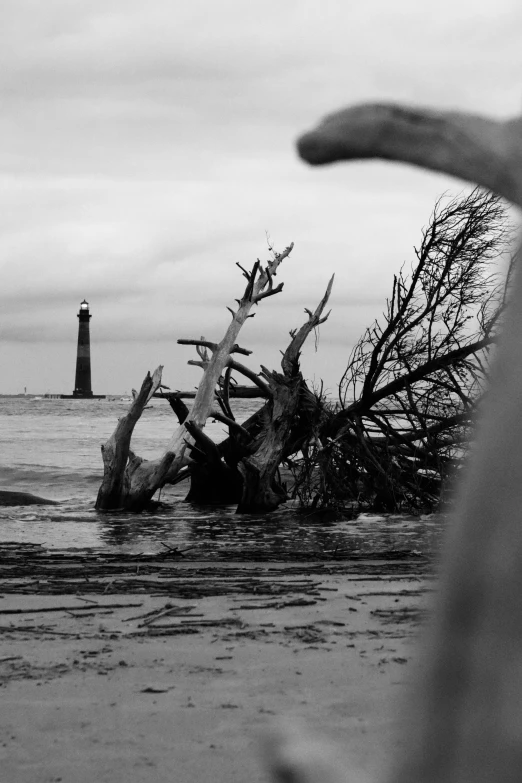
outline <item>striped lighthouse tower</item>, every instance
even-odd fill
[[[72,397],[83,398],[93,397],[91,385],[90,341],[90,329],[89,322],[91,317],[87,301],[83,300],[80,305],[80,309],[78,314],[79,324],[75,382],[75,386]]]

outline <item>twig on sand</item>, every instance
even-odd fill
[[[57,631],[53,629],[49,628],[36,627],[14,626],[0,626],[0,632],[12,632],[33,633],[50,634],[68,637],[73,636],[78,636],[76,631],[70,633]]]
[[[91,604],[88,606],[64,606],[44,607],[24,609],[0,609],[0,614],[17,614],[40,613],[46,612],[71,611],[92,611],[97,608],[101,610],[108,609],[134,607],[139,607],[143,605],[143,601],[139,603],[98,604]]]

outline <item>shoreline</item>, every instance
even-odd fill
[[[77,575],[67,558],[49,568],[40,562],[40,581],[35,584],[35,561],[29,556],[24,578],[8,566],[2,569],[0,611],[1,648],[0,677],[4,709],[0,730],[4,775],[12,783],[119,781],[140,782],[267,781],[259,759],[259,737],[282,715],[304,720],[314,731],[340,741],[353,766],[374,774],[385,762],[397,734],[397,704],[410,678],[419,622],[423,620],[434,583],[424,563],[401,563],[403,573],[393,572],[388,562],[249,563],[156,562],[154,574],[144,574],[145,582],[116,581],[92,572],[97,556],[100,568],[117,565],[117,558],[94,555],[74,593],[63,589]],[[128,561],[125,565],[126,577],[145,566]]]

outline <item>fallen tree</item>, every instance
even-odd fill
[[[288,455],[298,449],[302,436],[302,413],[307,398],[312,396],[300,371],[299,359],[301,350],[309,333],[327,320],[329,314],[322,316],[334,284],[331,278],[324,296],[314,312],[306,310],[308,318],[301,328],[291,332],[291,340],[282,357],[281,366],[282,372],[271,371],[262,366],[260,376],[250,373],[249,377],[256,383],[261,395],[267,398],[266,404],[241,425],[236,422],[229,401],[232,372],[239,369],[245,375],[245,369],[232,359],[229,363],[218,396],[221,412],[213,410],[211,416],[229,426],[229,437],[217,445],[198,427],[188,420],[186,406],[174,395],[167,395],[176,414],[182,417],[193,439],[189,447],[191,460],[186,475],[190,475],[191,485],[187,500],[200,504],[217,503],[236,503],[238,513],[271,512],[290,497],[278,476],[280,465]],[[196,363],[205,368],[205,358],[201,356]]]
[[[238,466],[243,479],[242,497],[237,510],[241,513],[249,513],[273,510],[288,499],[287,491],[277,479],[278,470],[284,458],[298,449],[298,441],[295,431],[303,401],[310,393],[300,370],[299,358],[303,346],[310,332],[326,321],[329,315],[323,313],[331,293],[334,277],[330,280],[325,294],[314,312],[307,310],[308,318],[301,328],[291,333],[292,340],[283,355],[281,363],[282,373],[268,370],[262,366],[262,375],[266,381],[270,392],[270,398],[266,405],[266,412],[262,430],[252,445],[250,453],[241,460]]]
[[[144,509],[157,489],[190,477],[191,485],[187,499],[195,503],[236,503],[240,513],[272,511],[291,496],[304,506],[373,508],[377,510],[430,510],[437,505],[444,482],[462,454],[469,437],[469,426],[482,390],[491,348],[504,305],[505,290],[491,271],[491,261],[503,251],[506,234],[504,211],[496,198],[475,191],[467,197],[436,206],[408,276],[402,269],[394,278],[392,293],[382,318],[367,329],[354,348],[340,382],[337,405],[308,387],[299,369],[299,355],[307,335],[329,316],[323,316],[333,279],[315,312],[307,311],[308,321],[292,335],[278,373],[262,367],[259,375],[237,361],[234,354],[251,354],[234,342],[253,305],[283,289],[272,282],[279,264],[290,253],[292,245],[262,268],[258,260],[251,271],[242,270],[248,284],[220,344],[203,338],[177,341],[196,348],[198,358],[188,361],[204,370],[190,410],[183,401],[191,393],[161,391],[161,368],[148,377],[103,450],[105,474],[96,505],[100,509]],[[130,451],[132,431],[151,395],[167,397],[180,422],[161,459],[146,462]],[[249,380],[248,396],[265,398],[265,404],[243,424],[236,422],[230,403],[235,387],[233,373]],[[217,445],[203,430],[209,416],[228,426],[229,437]],[[294,486],[286,487],[278,474],[281,465],[291,468]]]
[[[145,460],[135,455],[130,448],[132,432],[145,406],[155,392],[160,388],[162,367],[158,367],[152,376],[148,374],[128,413],[121,418],[112,436],[102,448],[104,476],[96,501],[96,509],[101,510],[122,509],[140,511],[148,505],[156,491],[167,482],[175,482],[183,469],[190,461],[189,451],[194,442],[194,431],[203,428],[215,402],[215,394],[219,379],[228,363],[232,361],[231,354],[236,353],[250,354],[246,350],[239,347],[236,342],[240,329],[251,314],[251,308],[266,298],[279,293],[284,284],[274,285],[274,278],[281,263],[292,251],[293,243],[281,253],[273,253],[272,259],[263,267],[259,259],[250,271],[241,268],[247,280],[247,285],[235,311],[231,310],[232,320],[222,340],[218,343],[202,340],[180,340],[184,344],[195,344],[201,353],[199,364],[204,363],[204,373],[198,388],[192,408],[186,419],[175,431],[163,455],[157,460]]]

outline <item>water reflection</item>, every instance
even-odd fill
[[[362,515],[356,519],[338,518],[324,521],[317,517],[300,513],[294,509],[285,508],[269,515],[249,517],[236,515],[234,507],[203,508],[177,502],[173,507],[152,513],[139,515],[105,514],[98,516],[99,538],[104,547],[129,552],[164,552],[166,557],[171,552],[181,552],[186,559],[253,561],[264,560],[296,561],[322,559],[331,560],[381,556],[430,555],[436,549],[440,535],[441,519],[436,517],[425,518],[401,517],[370,517]]]
[[[0,509],[0,539],[6,541],[33,542],[52,548],[92,548],[132,553],[164,553],[167,557],[170,550],[182,550],[186,559],[223,560],[263,560],[300,561],[310,559],[344,559],[397,553],[412,553],[431,554],[438,546],[442,522],[440,517],[417,518],[404,516],[379,516],[361,515],[354,519],[338,514],[305,513],[287,506],[267,515],[236,515],[234,506],[198,507],[183,501],[185,490],[178,485],[165,498],[165,504],[153,511],[136,514],[125,512],[96,512],[93,501],[78,498],[53,506]]]

